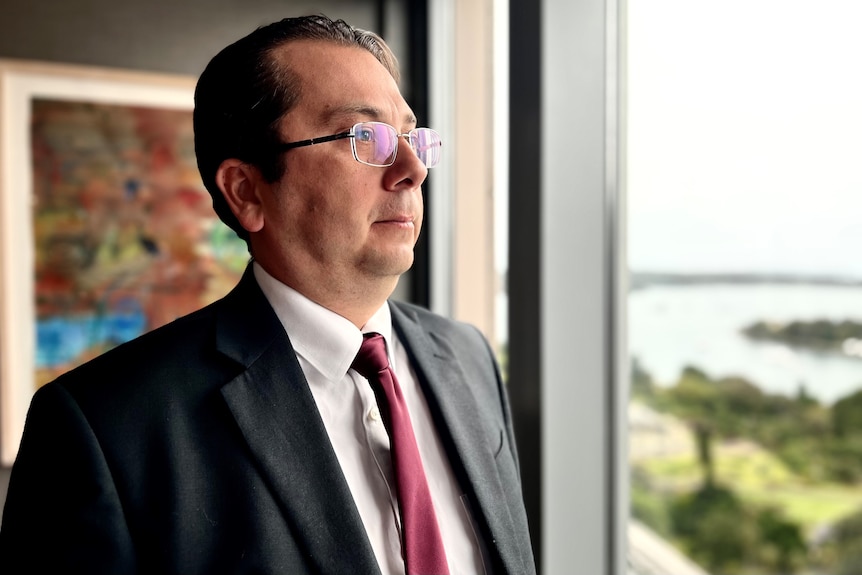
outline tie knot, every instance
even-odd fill
[[[389,366],[385,340],[381,334],[377,333],[368,333],[363,336],[363,342],[359,351],[351,366],[366,379],[370,379]]]

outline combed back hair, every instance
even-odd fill
[[[212,197],[215,213],[247,243],[248,235],[231,211],[216,183],[216,171],[226,159],[236,159],[255,166],[268,182],[277,181],[284,173],[284,154],[279,152],[279,121],[297,102],[302,89],[300,79],[283,60],[277,61],[275,51],[289,42],[300,40],[318,40],[345,46],[354,46],[367,50],[385,67],[395,80],[399,81],[398,63],[391,50],[377,34],[352,27],[342,20],[333,20],[321,15],[287,18],[260,28],[225,48],[211,60],[199,78],[195,93],[194,124],[196,158],[203,182]]]

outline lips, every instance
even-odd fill
[[[391,224],[408,225],[412,225],[415,218],[411,215],[395,215],[393,216],[388,216],[378,219],[375,223]]]

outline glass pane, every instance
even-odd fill
[[[634,574],[848,575],[862,573],[862,144],[861,3],[854,0],[788,1],[766,0],[629,0],[627,39],[627,141],[628,249],[631,277],[628,314],[632,396],[629,409],[631,493],[630,563]]]

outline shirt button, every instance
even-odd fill
[[[374,422],[379,422],[381,419],[381,415],[379,409],[375,407],[369,410],[368,416],[369,420],[373,421]]]

